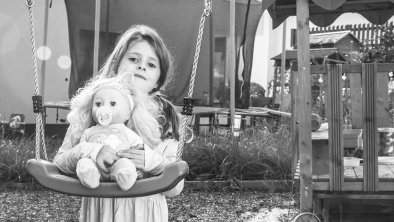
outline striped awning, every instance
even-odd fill
[[[310,21],[319,26],[330,26],[338,17],[344,13],[351,12],[359,13],[369,21],[374,24],[385,24],[394,14],[394,0],[311,0],[309,9],[310,13]],[[296,0],[262,0],[263,10],[268,9],[269,12],[273,20],[273,27],[275,28],[281,24],[287,17],[296,15]]]

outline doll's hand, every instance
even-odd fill
[[[127,158],[133,161],[137,169],[142,170],[146,169],[145,168],[145,151],[141,145],[138,145],[134,147],[129,148],[131,149],[122,150],[117,153],[118,156],[122,158]]]
[[[101,176],[101,181],[105,182],[109,182],[111,178],[110,174],[108,173],[106,173],[103,171],[98,167],[98,170]]]
[[[96,161],[97,165],[102,172],[108,174],[110,173],[109,167],[111,167],[119,158],[120,157],[116,155],[116,151],[109,146],[108,145],[104,145],[100,150],[98,154],[97,153]]]

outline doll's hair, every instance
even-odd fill
[[[129,104],[134,103],[134,107],[131,111],[131,117],[125,124],[130,128],[136,131],[146,144],[152,148],[156,147],[157,144],[161,142],[161,131],[162,127],[157,120],[164,118],[161,114],[162,113],[161,108],[157,103],[152,96],[141,93],[136,89],[131,87],[126,74],[112,78],[104,78],[89,82],[86,86],[78,91],[71,101],[71,110],[67,117],[67,119],[73,127],[77,127],[78,131],[82,132],[86,129],[96,124],[92,117],[93,100],[95,96],[100,90],[109,88],[117,90],[125,97]]]
[[[130,46],[144,39],[153,49],[158,57],[161,71],[157,84],[156,88],[151,91],[153,92],[158,91],[162,88],[164,88],[174,75],[174,60],[169,50],[161,37],[156,30],[148,26],[139,24],[140,25],[133,25],[127,30],[118,38],[113,51],[108,57],[102,67],[100,71],[95,78],[103,78],[112,77],[118,75],[119,67],[121,61]]]
[[[127,122],[127,126],[132,129],[135,129],[139,135],[148,146],[154,148],[161,142],[162,128],[158,120],[165,118],[161,115],[160,108],[151,96],[140,92],[134,88],[129,89],[130,94],[126,95],[135,103],[134,108],[132,112],[130,120]]]

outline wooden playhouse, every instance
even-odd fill
[[[364,0],[360,1],[350,0],[298,0],[294,1],[286,0],[271,0],[265,5],[271,15],[275,28],[289,16],[297,15],[297,63],[292,66],[292,133],[294,164],[297,168],[296,181],[299,185],[301,212],[315,212],[319,209],[325,221],[340,221],[330,219],[333,204],[341,207],[343,203],[348,202],[355,207],[355,203],[366,204],[375,203],[392,206],[394,202],[394,165],[389,164],[392,157],[379,156],[379,131],[384,131],[386,127],[393,125],[383,117],[388,113],[384,110],[388,94],[388,74],[394,70],[394,64],[356,64],[310,65],[309,20],[319,26],[328,26],[340,15],[346,12],[356,12],[361,14],[371,22],[375,24],[383,24],[394,15],[394,2],[389,0]],[[312,134],[310,117],[311,109],[311,74],[322,74],[327,82],[326,95],[326,112],[328,119],[328,130],[320,135]],[[350,132],[354,140],[358,141],[357,137],[362,137],[363,158],[344,158],[345,133],[350,134],[343,128],[342,77],[343,73],[349,78],[350,84],[353,121],[351,127],[359,132]],[[320,164],[320,170],[314,167]]]

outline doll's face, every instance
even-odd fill
[[[97,114],[106,109],[110,111],[112,119],[110,117],[108,124],[112,124],[123,123],[130,119],[132,109],[134,104],[129,104],[129,102],[118,90],[109,88],[105,88],[98,91],[95,96],[93,100],[93,104],[92,113],[93,118],[96,123],[100,123],[105,126],[106,124],[102,124],[105,120],[100,120]]]

